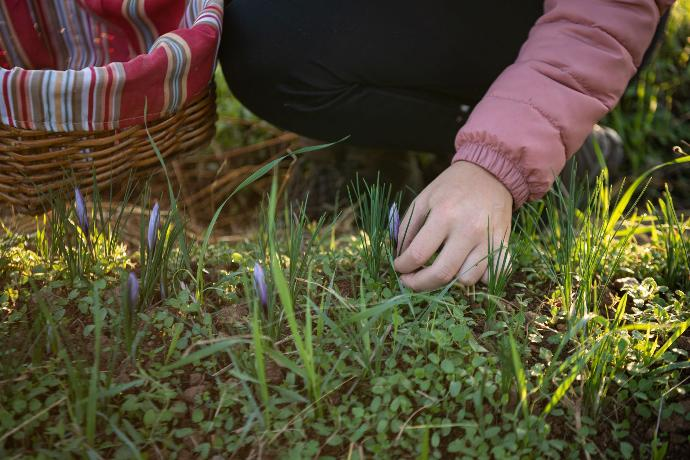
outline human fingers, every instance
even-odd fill
[[[428,208],[427,201],[423,195],[419,195],[413,202],[406,211],[400,224],[397,239],[398,243],[397,248],[397,254],[401,254],[407,249],[417,233],[421,229],[428,214]]]
[[[433,211],[419,231],[414,236],[407,247],[394,261],[394,266],[395,270],[402,274],[411,273],[424,265],[433,255],[439,248],[446,238],[447,232],[446,222],[439,218],[435,217]]]
[[[445,242],[443,248],[440,253],[431,266],[426,267],[416,272],[405,274],[401,277],[402,282],[408,287],[416,291],[430,290],[438,288],[447,284],[455,278],[464,262],[467,256],[476,244],[476,241],[463,237],[461,232],[455,231]]]
[[[457,275],[457,278],[460,283],[466,286],[471,286],[477,283],[482,277],[486,273],[488,264],[487,261],[488,248],[486,243],[477,246],[468,254]]]

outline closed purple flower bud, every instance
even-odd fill
[[[259,262],[255,262],[253,277],[254,281],[254,287],[260,299],[262,305],[266,306],[268,302],[268,295],[264,272],[263,268]]]
[[[128,277],[127,284],[127,292],[129,304],[129,307],[133,309],[136,306],[139,295],[139,282],[136,276],[133,272],[130,272]]]
[[[74,187],[75,199],[75,208],[77,220],[78,225],[86,236],[88,239],[89,233],[89,225],[87,212],[84,200],[82,195],[78,187]]]
[[[400,218],[398,208],[396,203],[393,203],[389,211],[389,228],[390,236],[393,242],[397,243],[398,236],[400,223]]]
[[[160,214],[159,205],[156,201],[152,210],[149,221],[148,228],[147,239],[149,254],[154,252],[158,237],[158,231],[160,223]]]

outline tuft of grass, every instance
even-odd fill
[[[321,394],[321,380],[318,374],[314,357],[314,349],[312,337],[312,320],[310,307],[304,310],[305,316],[303,329],[299,326],[291,292],[287,279],[282,270],[277,242],[275,237],[276,213],[278,197],[277,175],[274,174],[269,200],[268,211],[269,261],[274,284],[281,302],[293,341],[305,370],[305,382],[309,396],[313,402],[319,401]]]
[[[381,184],[378,176],[375,184],[369,184],[362,179],[357,178],[348,190],[351,205],[357,209],[355,221],[358,228],[361,245],[362,256],[366,263],[369,276],[375,279],[379,275],[383,261],[386,260],[386,251],[390,246],[389,225],[389,213],[391,201],[391,185]]]
[[[657,209],[649,202],[647,206],[648,213],[656,217],[656,225],[652,226],[653,238],[659,238],[664,255],[664,266],[662,272],[665,281],[668,286],[676,286],[684,291],[690,288],[690,257],[686,234],[688,222],[682,217],[680,219],[676,213],[672,197],[667,186],[662,196],[658,201]]]
[[[323,215],[313,223],[309,223],[306,211],[308,198],[297,207],[293,203],[285,204],[284,217],[284,224],[286,235],[286,243],[285,254],[289,262],[288,271],[288,281],[293,299],[298,296],[298,283],[306,278],[314,262],[316,251],[320,245],[326,219],[326,215]]]

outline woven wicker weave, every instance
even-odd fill
[[[51,194],[79,185],[86,189],[93,184],[94,173],[100,187],[119,182],[129,177],[132,172],[140,175],[159,165],[159,161],[151,145],[145,127],[141,125],[118,130],[87,132],[51,132],[17,129],[0,124],[0,206],[11,205],[19,213],[36,214],[44,210]],[[206,145],[213,138],[216,118],[215,93],[212,86],[208,92],[187,104],[181,111],[148,124],[148,130],[164,158],[168,159],[182,153],[190,153]]]

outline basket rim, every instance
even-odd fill
[[[187,100],[183,106],[173,113],[169,113],[147,114],[145,121],[142,116],[141,123],[131,125],[121,128],[89,130],[73,130],[65,132],[35,129],[20,128],[4,124],[0,119],[0,130],[11,135],[20,137],[23,136],[37,137],[47,134],[51,134],[56,136],[65,137],[65,143],[70,143],[69,139],[75,137],[88,137],[106,133],[115,135],[117,139],[121,139],[126,140],[129,134],[138,130],[144,127],[153,128],[152,124],[166,123],[171,120],[179,113],[183,112],[206,98],[213,98],[215,103],[215,84],[212,80],[205,89]],[[2,151],[2,142],[0,142],[0,151]],[[151,115],[159,115],[153,119]]]

